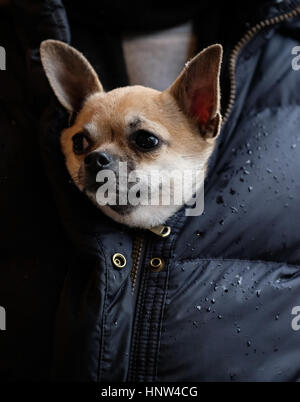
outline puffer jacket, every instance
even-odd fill
[[[211,157],[205,187],[204,214],[194,217],[185,216],[184,207],[165,223],[171,228],[169,236],[163,237],[148,230],[133,230],[116,223],[101,213],[70,181],[59,146],[59,133],[68,125],[68,118],[52,95],[41,67],[38,50],[41,40],[51,38],[62,40],[84,50],[100,75],[106,89],[126,84],[126,77],[108,70],[113,60],[104,63],[94,55],[97,46],[104,50],[106,42],[87,25],[76,27],[70,9],[70,22],[60,0],[37,2],[17,1],[1,14],[4,47],[7,51],[7,71],[0,71],[1,153],[1,238],[0,305],[6,308],[7,331],[0,331],[0,371],[2,379],[42,379],[92,381],[293,381],[300,380],[300,333],[293,324],[295,307],[300,305],[300,130],[300,71],[292,69],[292,49],[300,43],[300,0],[271,1],[255,8],[243,23],[241,37],[224,39],[225,54],[222,79],[224,121],[215,152]],[[127,261],[121,270],[114,263],[114,253],[120,253]],[[162,270],[152,270],[149,264],[152,258],[162,259]],[[11,40],[12,25],[15,38]]]

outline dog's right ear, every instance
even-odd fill
[[[182,72],[171,86],[166,91],[170,93],[176,100],[181,110],[185,113],[188,118],[193,120],[198,125],[199,131],[203,137],[210,141],[217,136],[220,130],[221,121],[220,108],[220,79],[219,79],[222,57],[222,46],[218,44],[214,44],[203,50],[190,61],[186,65]]]
[[[78,112],[81,108],[86,98],[90,95],[96,92],[103,91],[103,88],[99,80],[95,71],[85,57],[77,50],[61,41],[51,40],[47,40],[42,42],[40,47],[41,59],[44,70],[51,86],[60,103],[71,113]]]

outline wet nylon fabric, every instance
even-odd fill
[[[5,379],[37,379],[111,381],[250,381],[298,381],[300,334],[292,329],[292,308],[299,303],[300,238],[299,234],[300,190],[298,175],[300,168],[300,73],[291,69],[291,49],[298,44],[300,22],[299,17],[263,31],[245,46],[239,57],[236,69],[237,99],[227,123],[223,126],[215,153],[211,159],[205,189],[205,213],[198,217],[185,217],[183,208],[168,221],[173,231],[168,238],[162,239],[146,231],[137,295],[132,295],[130,274],[133,231],[114,222],[100,213],[70,182],[59,147],[59,133],[67,124],[68,117],[52,96],[41,68],[37,49],[41,39],[52,38],[72,42],[90,57],[107,89],[126,84],[126,75],[121,64],[109,69],[116,59],[99,56],[107,47],[93,28],[72,26],[72,14],[69,21],[62,3],[57,0],[42,2],[14,1],[14,7],[2,13],[0,26],[9,57],[6,72],[0,72],[1,89],[1,209],[3,216],[1,231],[2,249],[0,281],[0,305],[5,306],[9,317],[7,330],[0,333],[0,374]],[[298,1],[285,1],[262,7],[249,21],[279,14],[300,5]],[[111,258],[116,251],[124,254],[128,263],[123,271],[114,269]],[[154,257],[164,258],[166,268],[157,274],[148,269],[149,260]],[[232,38],[229,34],[225,47],[225,64]],[[227,72],[225,66],[222,81],[225,89]],[[118,36],[114,35],[111,43],[120,44]],[[13,26],[14,41],[10,35]]]

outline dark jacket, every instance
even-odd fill
[[[35,2],[15,1],[13,6],[1,12],[0,39],[7,52],[7,71],[0,71],[0,122],[1,246],[0,305],[6,308],[7,330],[0,332],[0,378],[111,381],[299,381],[300,363],[300,333],[292,328],[292,308],[300,304],[300,183],[300,72],[292,69],[292,49],[300,43],[300,0],[289,0],[227,10],[204,9],[202,25],[200,11],[193,10],[199,48],[214,42],[221,42],[225,49],[222,82],[224,122],[216,150],[211,158],[205,188],[205,211],[200,217],[186,217],[183,208],[167,221],[172,233],[165,239],[147,230],[131,230],[114,222],[100,212],[70,182],[59,146],[59,134],[68,123],[66,114],[53,98],[41,67],[38,49],[42,39],[53,38],[74,44],[91,60],[107,90],[127,83],[127,77],[120,51],[120,32],[108,31],[121,12],[117,6],[111,16],[105,7],[110,2],[104,2],[97,19],[96,11],[87,2],[84,10],[65,2],[69,19],[60,0]],[[134,292],[130,275],[136,254],[133,244],[143,237]],[[111,259],[115,252],[123,254],[128,262],[123,269],[116,269]],[[166,266],[159,272],[152,272],[148,262],[155,257],[162,258]],[[171,26],[189,18],[174,9],[174,19],[166,20],[164,26]],[[163,23],[159,20],[153,28],[161,28]]]

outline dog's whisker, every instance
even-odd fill
[[[184,159],[194,159],[195,157],[195,155],[182,155],[181,157]]]

